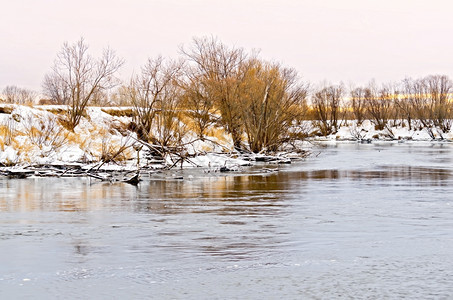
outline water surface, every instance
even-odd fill
[[[422,298],[445,299],[453,297],[453,145],[440,143],[370,144],[341,143],[316,147],[311,158],[288,166],[265,165],[236,174],[228,175],[192,170],[152,175],[136,187],[121,183],[109,184],[87,179],[40,178],[21,180],[0,179],[0,298],[71,299],[174,299],[270,299],[319,299]],[[279,170],[271,173],[257,172],[264,167]],[[174,179],[174,174],[185,179]]]

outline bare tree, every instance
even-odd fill
[[[360,87],[356,88],[355,88],[350,91],[350,102],[349,104],[352,111],[354,117],[357,122],[357,125],[361,125],[364,120],[365,120],[366,116],[365,90],[364,88]]]
[[[453,91],[453,82],[447,76],[443,75],[433,75],[425,77],[426,92],[429,98],[430,105],[431,109],[431,119],[434,125],[440,129],[444,133],[449,132],[452,126],[453,109],[451,101],[451,94]]]
[[[372,80],[365,89],[364,97],[366,102],[367,113],[375,126],[376,130],[383,130],[388,127],[387,123],[389,119],[390,111],[392,104],[391,91],[387,86],[383,86],[380,90]]]
[[[312,99],[312,104],[314,108],[316,114],[317,124],[320,130],[322,135],[328,135],[332,133],[336,133],[338,129],[339,125],[339,118],[341,107],[341,102],[343,98],[345,89],[343,85],[328,85],[314,92]]]
[[[400,93],[396,84],[392,82],[383,84],[379,90],[379,99],[381,100],[380,104],[382,109],[381,117],[383,118],[382,123],[385,123],[384,127],[386,127],[389,132],[390,130],[389,126],[393,127],[397,126],[399,114],[398,108],[395,104],[399,99],[399,93]]]
[[[58,75],[54,73],[55,74],[47,74],[44,79],[42,86],[44,92],[49,99],[53,104],[68,105],[70,104],[71,94],[70,86],[63,81]]]
[[[147,141],[151,139],[151,130],[158,111],[163,108],[166,110],[169,104],[175,101],[176,89],[178,85],[178,78],[183,67],[183,62],[166,61],[160,56],[154,59],[149,59],[143,68],[141,74],[135,77],[132,81],[129,89],[131,102],[134,108],[136,115],[135,121],[140,138]]]
[[[9,103],[22,104],[28,104],[33,103],[36,97],[36,93],[33,91],[25,88],[21,88],[14,85],[9,85],[11,86],[6,86],[3,90],[3,94],[5,98],[5,102]]]
[[[394,103],[399,112],[402,119],[404,118],[407,123],[409,130],[412,130],[412,124],[414,117],[414,111],[413,107],[411,103],[412,83],[413,79],[407,78],[402,81],[401,86],[401,92],[399,96]]]
[[[240,99],[240,92],[239,87],[244,75],[241,68],[246,58],[246,54],[242,48],[230,48],[220,42],[214,38],[194,38],[192,46],[187,50],[181,47],[181,51],[193,65],[195,73],[199,74],[199,79],[203,81],[204,87],[209,90],[210,95],[212,98],[221,115],[220,123],[224,126],[227,132],[231,134],[235,147],[241,147],[242,135],[242,126],[240,118],[241,113],[237,104]]]
[[[51,72],[44,77],[43,88],[45,93],[56,102],[68,105],[67,125],[69,129],[73,130],[79,123],[86,106],[104,91],[113,87],[119,83],[115,75],[118,70],[123,64],[123,60],[118,58],[113,50],[108,48],[104,50],[102,56],[97,59],[88,54],[88,47],[83,38],[79,39],[81,40],[71,45],[66,42],[58,54]]]
[[[429,102],[429,98],[426,92],[426,85],[425,81],[422,77],[421,79],[411,80],[413,79],[407,79],[405,83],[405,95],[410,103],[412,109],[415,117],[418,121],[427,131],[431,138],[435,139],[435,135],[433,131],[433,125],[431,121],[431,107]]]
[[[154,122],[155,124],[155,129],[151,138],[153,142],[165,148],[171,146],[181,146],[183,142],[182,140],[187,132],[186,124],[182,120],[183,112],[181,108],[182,90],[174,81],[166,90],[166,100],[157,102],[157,111]]]

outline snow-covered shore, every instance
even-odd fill
[[[65,166],[76,163],[90,168],[102,165],[102,169],[106,171],[136,169],[139,163],[141,167],[151,165],[156,168],[164,166],[220,168],[249,165],[251,160],[242,159],[234,155],[225,155],[234,151],[232,138],[220,128],[214,127],[208,130],[204,139],[200,140],[193,131],[188,130],[183,140],[184,148],[184,155],[188,158],[178,162],[179,157],[170,154],[157,161],[149,155],[149,149],[138,141],[137,134],[128,128],[133,118],[127,113],[132,108],[112,108],[88,107],[78,126],[72,132],[63,127],[59,119],[64,117],[64,106],[37,106],[33,107],[17,105],[4,105],[0,105],[0,165],[17,167],[35,165],[41,166],[48,165],[56,166],[60,165]],[[110,157],[115,164],[107,163]]]
[[[64,106],[38,106],[34,107],[2,104],[0,108],[0,164],[4,166],[43,165],[64,165],[75,163],[91,165],[108,160],[109,155],[115,155],[115,162],[121,162],[123,168],[130,168],[137,167],[137,163],[144,164],[150,164],[146,147],[133,147],[137,142],[137,135],[128,127],[133,118],[126,113],[131,108],[112,108],[90,107],[86,108],[86,114],[73,132],[64,128],[58,120],[63,117]],[[233,145],[231,137],[220,128],[214,127],[207,131],[206,139],[200,140],[193,131],[188,130],[183,141],[186,145],[185,149],[188,159],[178,163],[176,158],[169,156],[165,157],[163,164],[187,167],[206,167],[239,166],[249,164],[251,159],[247,160],[243,157],[227,156],[219,153],[233,152]],[[397,126],[390,126],[383,130],[376,130],[373,123],[367,120],[358,126],[356,121],[344,121],[336,133],[326,137],[312,136],[306,140],[313,141],[387,141],[391,140],[408,141],[433,141],[426,129],[414,126],[409,131],[409,126],[400,122]],[[443,133],[437,130],[433,130],[437,139],[445,141],[453,140],[453,132]],[[310,121],[306,121],[303,126],[309,135],[317,130]],[[103,163],[103,168],[109,168],[108,164]]]
[[[453,141],[453,130],[450,130],[450,132],[444,133],[439,129],[433,128],[431,133],[435,136],[435,140],[431,137],[427,129],[421,126],[414,121],[410,130],[406,121],[402,122],[402,121],[397,122],[389,121],[388,127],[383,130],[376,130],[374,125],[370,120],[366,120],[361,124],[359,126],[355,120],[342,121],[343,124],[336,133],[330,135],[325,137],[319,137],[311,138],[312,140],[323,141],[385,141],[393,141],[397,140],[402,141]],[[392,123],[397,123],[397,125],[392,125]],[[312,128],[310,130],[314,131],[316,129]]]

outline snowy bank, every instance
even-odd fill
[[[204,137],[200,139],[188,125],[180,145],[174,147],[178,153],[161,153],[155,147],[141,141],[130,126],[133,121],[132,107],[112,108],[88,107],[78,125],[73,131],[66,129],[63,122],[66,110],[65,106],[50,105],[33,107],[3,104],[0,108],[0,165],[7,166],[65,165],[78,164],[108,171],[121,170],[132,170],[138,168],[193,167],[233,169],[238,166],[248,165],[255,161],[286,163],[292,159],[306,156],[306,153],[295,153],[293,148],[289,147],[288,152],[278,156],[269,157],[264,154],[242,153],[235,151],[231,137],[222,127],[211,126]],[[306,131],[307,141],[359,141],[363,142],[382,141],[431,141],[436,140],[449,141],[453,140],[453,131],[445,133],[435,128],[429,129],[423,128],[415,121],[410,127],[402,121],[397,122],[389,121],[385,130],[376,130],[374,124],[368,120],[360,124],[352,120],[342,121],[336,133],[328,136],[316,136],[316,128],[311,121],[303,121],[300,126]],[[296,143],[299,149],[306,148],[306,144],[301,141]]]
[[[66,106],[46,105],[33,107],[17,105],[0,105],[0,165],[7,166],[67,166],[73,163],[83,165],[88,169],[95,168],[108,171],[123,170],[127,171],[141,167],[159,168],[171,166],[188,167],[220,168],[249,165],[251,160],[249,155],[246,160],[239,157],[234,149],[231,137],[221,128],[213,126],[206,131],[206,135],[201,139],[189,127],[182,140],[182,146],[176,146],[180,153],[169,153],[161,156],[154,147],[140,140],[130,126],[133,121],[133,115],[130,107],[114,108],[88,107],[80,122],[72,131],[65,128],[63,120],[65,119]]]
[[[364,121],[359,126],[355,120],[348,120],[342,122],[336,133],[326,136],[312,136],[316,129],[309,121],[307,125],[310,136],[309,140],[320,141],[393,141],[431,141],[436,140],[449,141],[453,140],[453,129],[446,133],[437,128],[428,129],[423,127],[416,121],[414,121],[410,130],[407,122],[399,122],[389,121],[387,127],[382,130],[376,130],[375,125],[369,120]],[[435,139],[431,137],[429,130],[434,135]]]

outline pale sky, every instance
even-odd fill
[[[169,0],[0,0],[0,91],[8,84],[40,91],[43,78],[50,69],[57,53],[65,41],[72,43],[84,36],[93,54],[99,54],[104,47],[111,46],[126,62],[121,71],[121,79],[128,80],[133,72],[138,72],[148,58],[161,54],[165,57],[177,58],[179,45],[189,45],[193,37],[214,36],[229,45],[250,49],[260,49],[263,58],[278,61],[297,70],[303,79],[316,83],[322,81],[364,84],[373,78],[378,82],[396,81],[408,76],[417,77],[432,74],[446,74],[453,78],[453,1],[443,0],[282,0],[275,1],[265,0],[189,0],[183,1]]]

